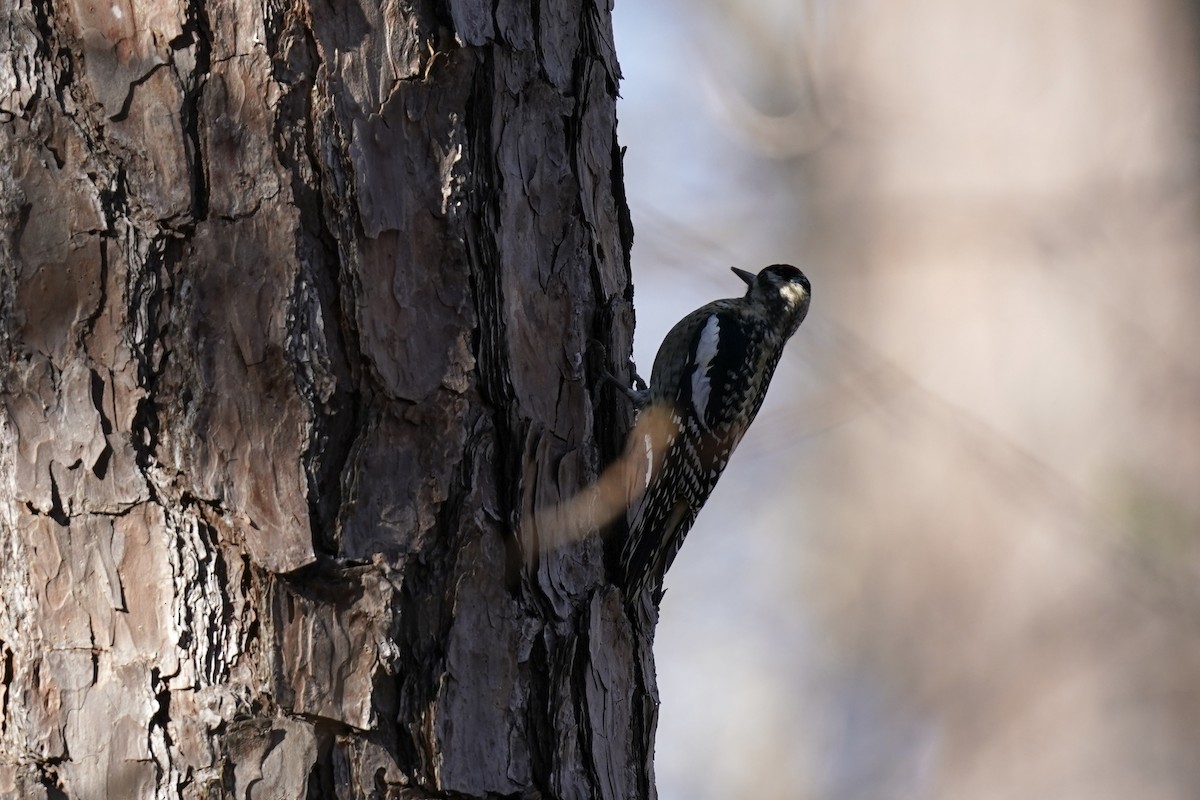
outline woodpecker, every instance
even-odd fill
[[[810,282],[798,268],[778,263],[755,274],[734,267],[732,271],[749,286],[744,297],[716,300],[685,316],[666,336],[654,360],[649,390],[638,394],[644,405],[638,416],[644,442],[632,445],[644,447],[646,463],[644,494],[629,510],[629,535],[621,550],[620,559],[627,599],[632,602],[648,589],[656,602],[662,598],[662,580],[735,449],[758,412],[786,344],[806,316],[810,301]],[[648,417],[659,424],[642,424]]]

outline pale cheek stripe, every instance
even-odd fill
[[[783,286],[781,292],[790,306],[795,307],[799,305],[804,299],[807,293],[801,286],[789,283]]]

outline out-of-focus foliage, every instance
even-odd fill
[[[637,11],[618,5],[618,43],[627,77],[620,109],[637,241],[634,260],[643,362],[677,313],[735,287],[707,279],[733,262],[751,269],[779,260],[801,264],[814,282],[814,311],[791,349],[769,400],[670,575],[658,641],[662,712],[658,768],[663,800],[682,798],[1193,798],[1200,791],[1200,362],[1200,209],[1199,28],[1190,6],[1169,1],[1001,0],[671,4],[661,0]],[[697,292],[661,314],[654,301],[683,281]],[[673,13],[672,40],[647,34]],[[654,99],[641,95],[640,76],[656,87]]]

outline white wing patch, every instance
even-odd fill
[[[692,400],[697,418],[703,424],[706,417],[705,410],[710,398],[711,386],[709,374],[713,359],[717,354],[720,331],[718,315],[712,314],[701,331],[696,349],[696,366],[691,377],[692,383]]]

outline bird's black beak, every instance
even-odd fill
[[[753,285],[756,278],[755,274],[736,267],[731,267],[731,270],[749,286]]]

